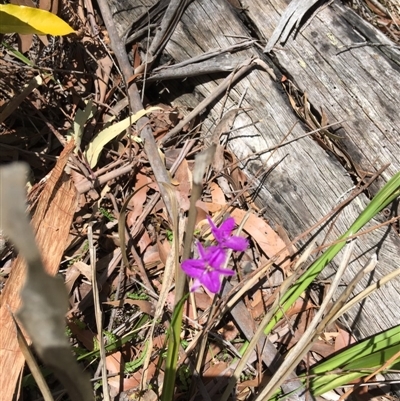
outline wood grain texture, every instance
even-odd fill
[[[36,241],[41,252],[43,263],[47,271],[51,275],[57,274],[68,236],[72,220],[76,207],[76,189],[70,178],[64,171],[68,158],[74,147],[74,143],[70,142],[63,151],[46,184],[40,197],[32,222],[32,226],[36,234]],[[21,305],[19,293],[25,279],[25,261],[19,255],[13,263],[11,274],[1,295],[0,302],[0,325],[1,329],[0,342],[0,365],[3,373],[0,377],[1,399],[8,400],[12,399],[20,373],[24,365],[24,358],[19,348],[14,324],[10,313],[16,313]]]
[[[302,32],[290,37],[286,45],[275,47],[273,57],[266,56],[255,46],[231,57],[258,56],[274,67],[278,80],[273,82],[267,73],[259,69],[254,69],[230,91],[224,110],[235,107],[241,95],[246,91],[242,107],[253,109],[238,116],[233,126],[238,130],[229,135],[228,146],[240,159],[277,145],[292,128],[290,139],[298,137],[307,131],[293,111],[279,81],[282,74],[290,77],[301,90],[308,93],[311,104],[319,111],[323,108],[331,122],[345,120],[335,133],[343,137],[342,145],[361,168],[372,171],[387,163],[392,163],[383,176],[371,190],[374,194],[391,175],[400,169],[400,117],[396,110],[400,101],[400,75],[394,51],[386,47],[384,53],[379,47],[361,47],[338,54],[342,46],[362,41],[359,32],[373,31],[375,38],[387,42],[374,28],[359,28],[368,24],[356,16],[348,17],[349,10],[337,2],[317,14]],[[260,184],[257,201],[265,211],[265,216],[271,224],[284,227],[290,238],[294,238],[327,214],[354,185],[352,178],[334,156],[322,149],[316,141],[308,137],[282,148],[273,154],[267,153],[244,162],[242,167],[250,178],[261,168],[265,171],[276,162],[281,162]],[[250,38],[250,31],[239,17],[241,13],[227,2],[214,0],[198,0],[189,5],[165,50],[165,56],[177,63],[219,47],[227,47],[239,41],[238,37]],[[400,293],[400,281],[396,279],[347,314],[347,322],[360,339],[400,323],[400,315],[397,300]],[[398,267],[400,244],[398,235],[386,227],[359,238],[353,260],[344,278],[345,285],[365,263],[374,252],[378,252],[379,261],[376,270],[367,276],[358,287],[357,291]],[[252,30],[265,39],[269,38],[288,2],[275,0],[245,1],[241,1],[252,26]],[[166,84],[171,93],[170,100],[182,108],[191,107],[210,94],[219,81],[218,75],[198,77]],[[363,194],[342,212],[329,232],[327,242],[334,240],[348,228],[369,200]],[[219,120],[223,105],[222,100],[206,111],[203,127],[204,135],[209,135]],[[331,225],[326,225],[316,234],[318,243],[322,242]],[[324,272],[324,277],[330,278],[338,263],[338,259]],[[371,225],[386,221],[382,213]]]

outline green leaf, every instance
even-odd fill
[[[89,100],[86,105],[84,110],[78,109],[75,115],[73,126],[73,137],[75,141],[76,149],[77,153],[80,148],[83,135],[84,126],[89,119],[93,117],[94,114],[97,109],[93,104],[92,100]]]
[[[349,369],[350,364],[360,360],[373,354],[375,359],[373,366],[379,366],[386,358],[379,357],[378,354],[393,347],[400,347],[400,324],[390,329],[359,342],[318,364],[314,367],[310,369],[311,374],[324,374],[324,373],[345,367]],[[361,366],[364,368],[368,367],[367,365]]]
[[[49,34],[54,36],[71,34],[75,32],[67,23],[54,14],[41,9],[11,4],[2,4],[0,7],[0,33],[38,34],[39,35],[44,35]]]
[[[336,388],[368,375],[375,369],[381,366],[395,354],[400,348],[400,324],[381,333],[377,334],[350,346],[308,370],[307,374],[300,377],[304,385],[314,396],[318,396]],[[268,401],[275,401],[284,399],[289,395],[278,392]],[[398,358],[386,369],[400,369],[400,358]]]
[[[6,43],[4,42],[0,43],[11,53],[18,59],[27,65],[32,67],[33,65],[34,67],[34,63],[26,57],[20,52],[18,50],[14,49]],[[1,12],[0,14],[0,19],[1,17]],[[0,29],[1,31],[1,27],[0,25]]]
[[[339,386],[346,384],[361,377],[368,376],[371,372],[371,368],[375,369],[381,366],[395,354],[398,352],[400,345],[400,325],[399,325],[355,344],[311,368],[307,373],[311,376],[308,380],[308,384],[314,396],[320,395]],[[392,364],[392,368],[398,364],[400,360],[396,359]],[[331,373],[339,370],[343,372],[340,373]]]
[[[151,107],[146,110],[141,110],[135,114],[115,124],[110,126],[99,133],[93,140],[89,145],[87,150],[85,153],[88,161],[92,169],[97,164],[99,156],[105,145],[120,134],[125,130],[131,125],[137,121],[143,116],[152,112],[156,110],[160,110],[160,107]]]

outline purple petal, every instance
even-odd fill
[[[218,229],[218,230],[223,238],[226,238],[230,236],[236,224],[234,218],[230,217],[229,217],[222,223]]]
[[[222,268],[214,270],[220,275],[232,276],[236,273],[234,271],[230,269],[225,269]]]
[[[235,222],[233,218],[229,218],[224,221],[220,226],[219,228],[217,227],[209,216],[207,216],[208,221],[210,225],[212,233],[213,233],[214,237],[217,242],[221,243],[227,238],[228,238],[232,231],[235,225]]]
[[[219,273],[216,271],[211,271],[204,274],[204,275],[200,280],[203,286],[207,288],[210,292],[215,293],[217,293],[221,288],[221,281]]]
[[[181,263],[181,267],[184,272],[189,276],[193,278],[200,278],[204,273],[207,266],[207,264],[204,260],[200,259],[187,259]]]
[[[242,252],[247,249],[248,245],[248,241],[244,238],[239,236],[232,236],[224,241],[223,245],[226,247],[231,249],[235,251],[239,251]]]
[[[212,232],[214,230],[218,230],[218,229],[211,218],[209,218],[211,217],[207,215],[207,219],[211,228]]]
[[[201,284],[200,280],[196,278],[197,279],[194,279],[193,283],[190,289],[190,292],[195,292],[201,285]]]
[[[199,255],[200,255],[200,259],[206,259],[207,255],[207,249],[204,248],[200,242],[197,242],[197,246]]]
[[[207,255],[206,259],[209,265],[214,268],[218,269],[225,262],[226,258],[226,253],[221,246],[211,246],[207,248]]]

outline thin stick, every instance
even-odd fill
[[[183,120],[169,132],[164,136],[160,142],[161,145],[164,145],[168,142],[177,134],[182,130],[184,126],[203,111],[207,106],[213,102],[223,94],[229,86],[235,82],[246,73],[253,68],[254,64],[252,59],[247,59],[237,71],[232,73],[228,75],[216,89],[193,109]]]
[[[383,277],[375,283],[369,286],[353,298],[341,308],[333,318],[332,321],[336,320],[345,313],[357,303],[365,298],[374,291],[380,288],[385,284],[396,277],[400,275],[400,268],[399,268]]]
[[[331,286],[320,308],[310,325],[304,333],[298,343],[292,348],[282,364],[275,373],[271,380],[259,395],[255,401],[267,399],[271,396],[273,391],[284,381],[297,364],[312,343],[315,332],[331,300],[349,263],[355,243],[355,241],[352,241],[345,250],[345,253]]]
[[[19,346],[33,377],[38,385],[39,389],[43,396],[44,401],[54,401],[54,399],[49,388],[37,361],[36,360],[30,348],[20,327],[11,310],[10,309],[10,313],[13,321],[14,322]]]
[[[90,223],[88,227],[88,236],[89,248],[90,260],[92,275],[92,287],[95,313],[96,325],[98,334],[100,357],[101,362],[102,366],[102,372],[103,394],[105,401],[110,401],[110,396],[108,388],[107,372],[106,359],[106,354],[103,336],[102,317],[102,313],[100,303],[98,287],[97,283],[96,270],[96,252],[93,241],[93,237],[92,224]]]
[[[123,41],[120,38],[115,27],[109,5],[106,0],[98,0],[98,4],[110,38],[110,43],[122,72],[126,87],[128,88],[128,97],[131,110],[135,113],[143,109],[140,95],[136,84],[132,83],[129,87],[130,78],[135,74],[129,61]],[[156,180],[159,184],[163,182],[170,184],[170,179],[164,164],[161,159],[150,124],[150,120],[145,116],[138,120],[136,125],[144,144],[144,148]],[[162,197],[170,218],[173,219],[173,214],[169,200],[168,193],[162,185],[159,185],[160,191]]]

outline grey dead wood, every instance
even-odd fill
[[[187,6],[192,0],[170,0],[167,8],[159,28],[157,30],[154,39],[153,39],[148,51],[153,58],[157,57],[164,48],[166,44],[169,40],[172,35],[175,28],[179,21]]]
[[[133,68],[129,62],[125,47],[116,29],[108,2],[105,0],[99,0],[98,2],[111,42],[112,47],[123,75],[124,82],[127,88],[127,93],[131,110],[135,113],[143,109],[143,106],[137,86],[135,83],[129,85],[129,81],[134,73]],[[160,156],[150,125],[150,121],[146,115],[137,121],[136,127],[144,144],[144,148],[156,180],[159,185],[159,190],[171,220],[173,215],[171,208],[171,204],[167,192],[161,183],[170,183],[170,179]]]
[[[232,309],[231,312],[232,316],[235,320],[248,341],[250,342],[254,335],[253,324],[254,326],[254,321],[249,311],[243,301],[239,301]],[[282,356],[277,352],[274,344],[263,335],[262,335],[258,341],[258,346],[263,362],[269,367],[272,372],[276,371],[283,360]],[[302,384],[293,371],[288,377],[290,380],[283,386],[285,387],[284,391],[288,393],[292,391],[295,392]],[[225,295],[234,288],[230,283],[226,282],[224,286],[223,293],[222,295]],[[295,398],[292,396],[291,400],[295,399],[299,400],[303,398],[299,397]]]
[[[233,127],[235,131],[229,135],[228,147],[240,159],[248,157],[260,150],[276,146],[289,131],[293,129],[289,139],[303,135],[308,131],[293,111],[279,81],[282,75],[289,77],[300,90],[307,93],[310,102],[317,113],[325,112],[329,123],[345,120],[334,133],[342,137],[341,145],[361,169],[373,172],[385,164],[390,163],[383,175],[370,189],[370,197],[400,168],[400,118],[397,106],[400,102],[399,52],[386,37],[339,2],[335,2],[319,11],[303,30],[291,33],[283,46],[274,45],[270,57],[262,54],[256,46],[238,53],[250,57],[259,57],[274,68],[279,80],[273,81],[265,71],[254,69],[233,86],[224,109],[236,108],[241,95],[247,90],[242,107],[253,109],[237,116]],[[261,168],[266,168],[283,159],[261,184],[261,179],[256,201],[263,209],[270,224],[284,227],[290,238],[296,237],[328,213],[355,185],[354,179],[333,154],[322,148],[318,142],[308,137],[276,151],[269,160],[267,154],[243,162],[242,168],[250,178]],[[226,48],[252,36],[238,14],[227,2],[214,0],[199,0],[190,4],[183,15],[163,53],[170,60],[180,63],[216,48]],[[396,301],[400,294],[400,282],[396,279],[348,312],[344,319],[357,338],[361,339],[400,323],[400,312]],[[348,283],[374,252],[378,252],[378,264],[376,269],[364,278],[356,288],[357,292],[397,267],[400,253],[400,241],[398,235],[388,226],[369,233],[356,243],[355,256],[343,278],[343,284]],[[242,0],[242,4],[255,32],[265,41],[271,38],[287,6],[287,2],[280,0]],[[211,94],[221,79],[218,75],[193,77],[168,83],[170,96],[166,99],[184,110],[197,104]],[[329,223],[314,233],[318,244],[333,241],[348,228],[370,199],[364,194],[351,203],[339,216],[332,228]],[[224,102],[220,101],[210,108],[203,125],[203,133],[212,132],[218,121]],[[345,50],[349,45],[371,41],[384,46],[364,46]],[[324,271],[324,277],[329,279],[339,262],[335,261]],[[372,224],[383,223],[387,218],[381,213]],[[136,16],[145,10],[138,8]]]
[[[386,180],[400,169],[400,142],[398,138],[400,131],[400,118],[393,105],[400,103],[400,93],[397,89],[400,84],[399,64],[395,64],[400,54],[396,48],[386,46],[357,48],[338,54],[343,46],[369,40],[386,44],[391,41],[339,2],[335,2],[330,6],[322,9],[300,33],[293,33],[285,45],[273,51],[276,64],[290,73],[301,90],[308,93],[310,101],[316,109],[324,108],[330,123],[344,118],[345,122],[336,133],[344,138],[341,142],[358,164],[367,170],[372,171],[387,163],[392,163],[383,175]],[[375,294],[358,307],[348,312],[347,322],[359,337],[365,337],[399,323],[400,313],[392,301],[399,297],[400,283],[397,279]],[[378,265],[375,271],[364,279],[358,290],[397,267],[400,253],[399,236],[392,230],[387,228],[373,232],[358,243],[356,253],[357,263],[352,263],[344,277],[345,283],[350,280],[373,251],[378,251]],[[321,163],[307,164],[307,172],[312,180],[317,179],[314,185],[308,184],[311,196],[306,200],[316,206],[316,202],[329,202],[323,208],[334,204],[335,192],[352,187],[344,171],[338,171],[327,182],[331,187],[325,196],[317,196],[322,187],[321,177],[328,178],[326,169],[321,169]],[[270,37],[285,7],[282,2],[244,1],[249,8],[249,16],[265,38]],[[338,222],[336,233],[343,232],[368,200],[364,196],[350,206]],[[336,161],[326,153],[323,157],[333,165]],[[386,219],[381,214],[375,223],[382,222]],[[289,233],[297,231],[290,223]],[[332,271],[328,268],[325,273],[328,278]],[[298,168],[305,168],[297,163]],[[376,187],[370,192],[375,193]]]
[[[299,27],[304,16],[314,5],[321,0],[292,0],[287,7],[279,20],[279,22],[268,41],[267,45],[264,49],[264,52],[267,53],[271,51],[273,47],[278,41],[282,43],[286,42],[290,34],[294,29]]]
[[[226,49],[220,49],[206,53],[198,57],[185,61],[181,63],[168,66],[164,66],[154,69],[146,79],[147,82],[158,81],[162,81],[174,79],[186,79],[189,77],[195,77],[200,75],[220,73],[223,72],[230,72],[237,68],[238,63],[245,63],[246,59],[245,55],[233,57],[233,53],[239,50],[247,47],[255,42],[254,40],[244,42]]]

